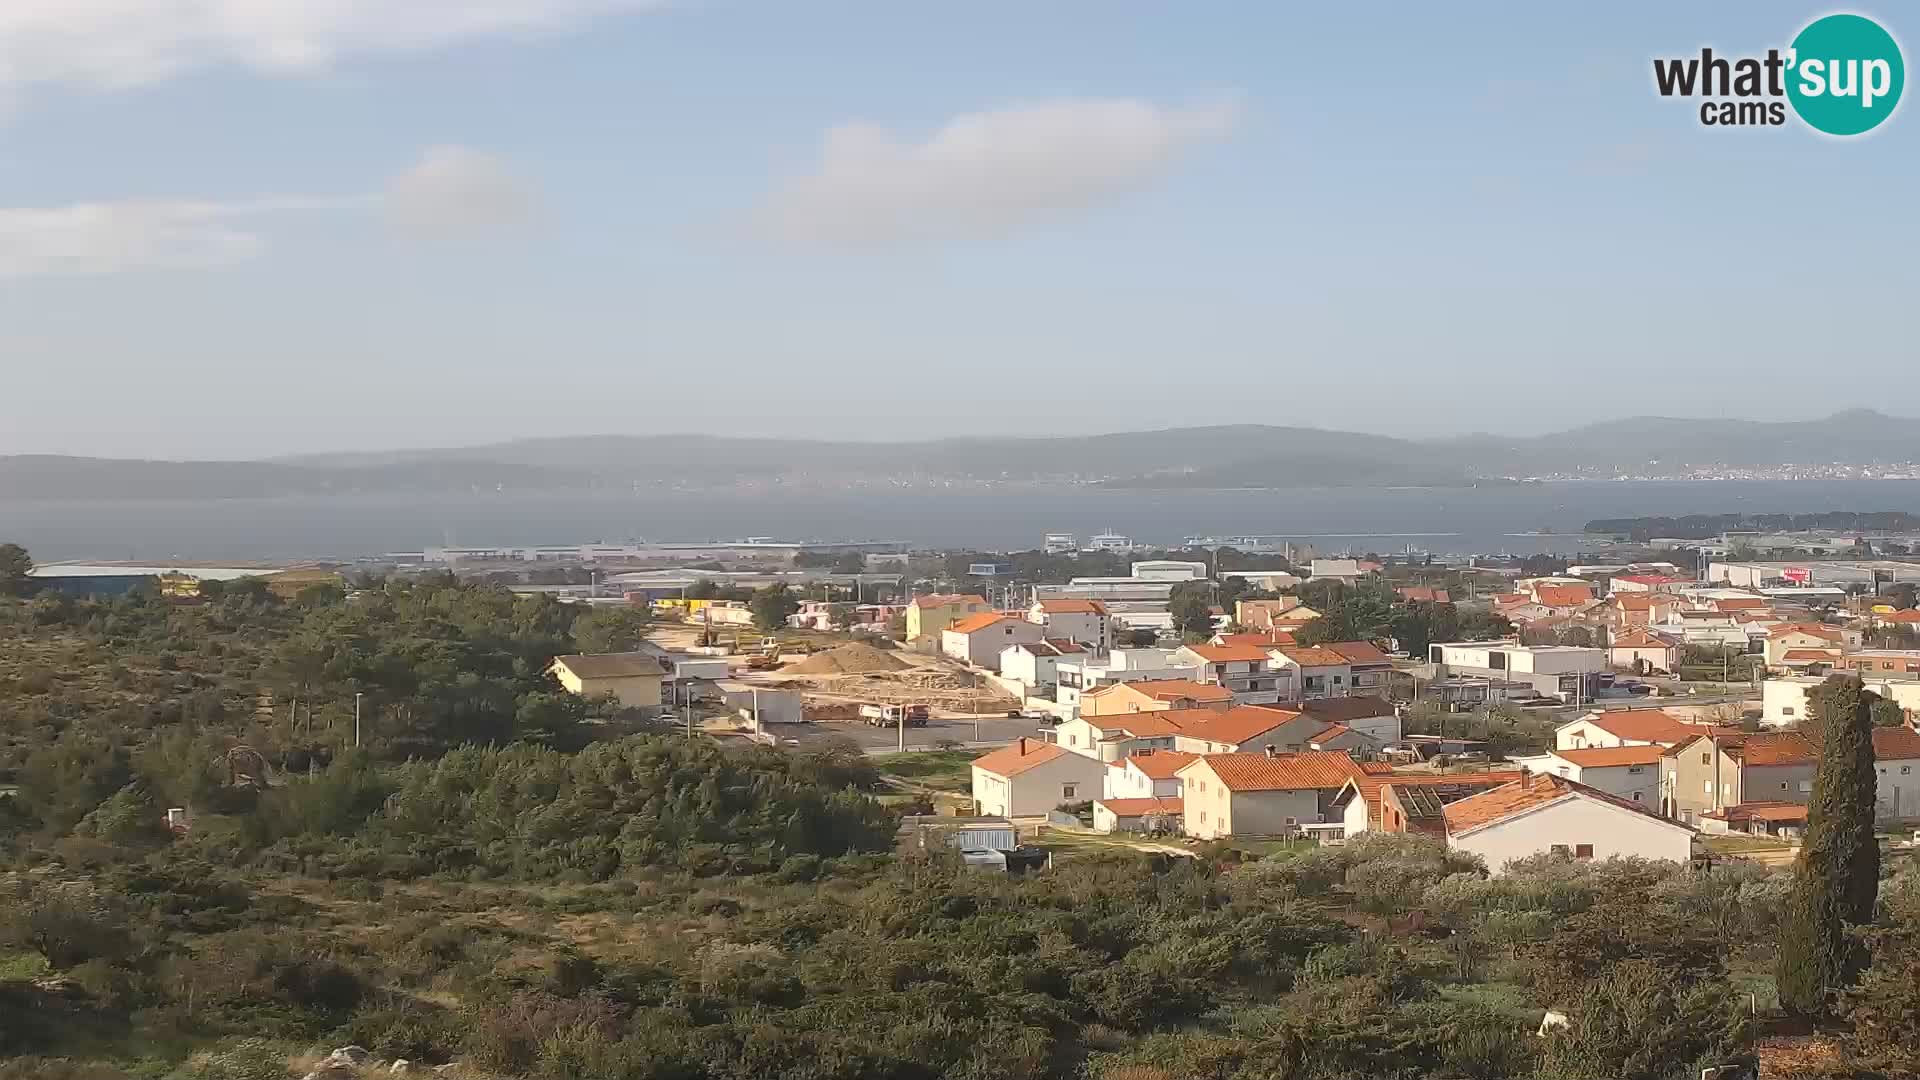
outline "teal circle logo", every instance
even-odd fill
[[[1904,86],[1904,65],[1899,47],[1891,35],[1875,21],[1855,14],[1831,14],[1809,24],[1794,38],[1789,56],[1787,95],[1793,108],[1803,121],[1817,130],[1837,137],[1864,134],[1885,121],[1896,109]]]

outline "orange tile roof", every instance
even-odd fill
[[[1796,765],[1811,762],[1818,756],[1817,748],[1804,736],[1796,732],[1773,732],[1722,739],[1721,748],[1731,757],[1749,766],[1762,767]]]
[[[1153,738],[1173,736],[1187,731],[1195,721],[1191,718],[1199,714],[1214,715],[1210,710],[1193,709],[1185,710],[1146,711],[1086,717],[1082,718],[1094,729],[1103,732],[1121,733],[1138,738]],[[1111,739],[1116,735],[1104,736]]]
[[[1782,655],[1782,662],[1802,661],[1809,662],[1823,662],[1838,661],[1842,655],[1840,649],[1827,649],[1798,648],[1786,650]]]
[[[1703,817],[1736,822],[1753,819],[1766,821],[1785,822],[1805,820],[1808,810],[1807,805],[1777,800],[1761,800],[1738,804],[1703,813]]]
[[[1576,606],[1594,598],[1591,588],[1587,586],[1565,585],[1541,585],[1535,587],[1534,593],[1536,601],[1544,605],[1559,607]]]
[[[1335,666],[1347,666],[1348,660],[1339,653],[1322,646],[1304,647],[1282,648],[1282,654],[1299,666],[1306,667]]]
[[[1532,602],[1532,598],[1522,593],[1504,593],[1492,595],[1491,603],[1496,606],[1507,606],[1523,604]]]
[[[1520,779],[1520,771],[1502,771],[1497,772],[1448,774],[1365,774],[1352,780],[1351,784],[1357,795],[1367,803],[1369,826],[1379,827],[1381,819],[1382,792],[1385,787],[1455,786],[1487,788],[1495,787]]]
[[[1185,649],[1212,663],[1245,662],[1265,662],[1269,657],[1268,648],[1255,645],[1227,645],[1195,644],[1184,646]]]
[[[1812,623],[1789,623],[1777,627],[1769,633],[1769,638],[1783,637],[1793,633],[1799,633],[1821,637],[1827,640],[1836,641],[1844,640],[1840,629]]]
[[[1552,755],[1586,768],[1655,764],[1660,763],[1667,749],[1659,745],[1647,745],[1559,750],[1551,751]]]
[[[1686,724],[1669,714],[1657,709],[1632,709],[1600,713],[1581,718],[1621,739],[1671,744],[1684,741],[1703,732],[1701,728]]]
[[[1072,753],[1064,747],[1023,737],[1011,744],[975,759],[971,765],[990,773],[1009,778]]]
[[[1909,727],[1884,727],[1872,729],[1873,746],[1876,759],[1881,761],[1920,760],[1920,733]]]
[[[1686,579],[1657,574],[1635,574],[1633,575],[1623,575],[1612,579],[1616,581],[1623,581],[1652,586],[1686,583]]]
[[[1621,648],[1652,649],[1657,648],[1678,648],[1677,643],[1646,630],[1633,630],[1618,635],[1612,640],[1611,647],[1616,649]]]
[[[1312,735],[1306,740],[1309,745],[1322,743],[1350,733],[1354,730],[1345,725],[1335,723]]]
[[[1885,622],[1908,623],[1920,623],[1920,610],[1905,609],[1875,616],[1880,620]]]
[[[1263,753],[1219,754],[1205,755],[1182,771],[1185,777],[1204,763],[1228,790],[1237,792],[1275,790],[1338,789],[1363,773],[1349,755],[1343,752],[1314,752],[1268,755]]]
[[[1446,603],[1450,602],[1450,597],[1447,590],[1427,587],[1412,586],[1399,588],[1395,591],[1403,601],[1409,603],[1419,602]]]
[[[1323,647],[1341,656],[1350,664],[1391,664],[1391,658],[1371,642],[1363,641],[1327,642]]]
[[[1763,597],[1738,597],[1736,598],[1720,598],[1710,601],[1716,610],[1723,611],[1748,610],[1767,607],[1771,602]]]
[[[1184,679],[1166,679],[1162,680],[1146,680],[1122,684],[1159,701],[1169,701],[1183,699],[1215,702],[1232,700],[1232,692],[1225,687],[1209,684],[1203,684]]]
[[[913,606],[925,608],[971,603],[985,606],[987,602],[984,597],[974,594],[924,594],[913,597],[911,602]]]
[[[1107,610],[1101,601],[1086,599],[1066,599],[1044,599],[1037,602],[1037,606],[1046,614],[1089,614],[1106,615]]]
[[[1009,617],[997,612],[981,612],[958,620],[946,627],[947,631],[965,634],[971,634],[991,627]]]
[[[1264,707],[1240,706],[1222,710],[1209,712],[1204,720],[1192,724],[1185,733],[1191,737],[1219,743],[1240,744],[1298,719],[1299,713]]]
[[[1176,815],[1183,813],[1183,799],[1176,797],[1145,797],[1141,798],[1111,799],[1096,800],[1096,804],[1102,806],[1118,817],[1137,817],[1155,813]]]
[[[1293,635],[1282,632],[1248,632],[1244,633],[1218,635],[1215,644],[1226,645],[1252,646],[1263,649],[1263,654],[1278,646],[1295,644]]]
[[[1645,593],[1624,593],[1615,595],[1612,599],[1622,610],[1651,610],[1657,606],[1665,606],[1674,603],[1673,598]]]
[[[1487,826],[1568,796],[1577,796],[1612,804],[1666,823],[1645,807],[1566,778],[1548,774],[1524,774],[1518,780],[1447,805],[1443,812],[1448,836],[1457,835]],[[1667,822],[1678,828],[1688,828],[1677,823]]]
[[[1180,769],[1191,763],[1198,755],[1183,752],[1162,750],[1145,753],[1137,752],[1115,764],[1121,767],[1131,765],[1149,778],[1159,780],[1173,779]]]

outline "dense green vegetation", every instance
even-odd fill
[[[1681,1077],[1752,1052],[1746,990],[1770,1007],[1775,942],[1789,925],[1794,878],[1747,864],[1712,869],[1539,857],[1497,878],[1430,839],[1391,837],[1257,858],[1217,844],[1191,859],[1087,847],[1026,878],[969,871],[945,855],[891,855],[895,822],[871,760],[844,747],[801,753],[660,734],[559,692],[544,671],[554,653],[637,641],[635,621],[434,577],[282,599],[243,583],[184,606],[143,594],[102,603],[41,596],[0,602],[0,1078],[271,1078],[328,1047],[358,1042],[385,1058],[460,1063],[461,1075],[521,1077],[1076,1080]],[[1910,871],[1884,885],[1864,943],[1872,962],[1836,1005],[1857,1056],[1890,1074],[1913,1068],[1920,883]],[[1533,1036],[1546,1007],[1568,1014],[1567,1028]],[[965,762],[924,754],[927,783]],[[189,809],[190,831],[162,827],[166,807]],[[362,696],[361,746],[353,746],[353,694]]]

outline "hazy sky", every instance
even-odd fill
[[[1826,5],[1450,5],[842,0],[5,0],[0,5],[0,451],[203,457],[485,442],[514,436],[676,430],[882,438],[969,433],[1071,433],[1230,422],[1292,423],[1414,435],[1480,429],[1537,432],[1633,414],[1803,418],[1854,405],[1919,413],[1915,104],[1865,139],[1828,140],[1802,127],[1705,129],[1694,106],[1652,92],[1651,57],[1780,48]],[[1863,6],[1909,43],[1920,41],[1920,12]]]

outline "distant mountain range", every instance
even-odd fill
[[[997,485],[1094,484],[1119,489],[1277,488],[1311,486],[1447,486],[1547,475],[1672,475],[1710,466],[1750,469],[1822,462],[1866,466],[1920,461],[1920,423],[1860,409],[1804,423],[1646,418],[1610,421],[1538,437],[1469,436],[1424,441],[1299,427],[1237,425],[1052,438],[967,438],[898,443],[866,443],[685,435],[597,436],[526,439],[473,447],[304,456],[258,461],[149,461],[38,455],[0,457],[0,499],[130,499],[489,490],[544,491],[651,488],[698,489],[775,485],[799,488],[922,485]]]

